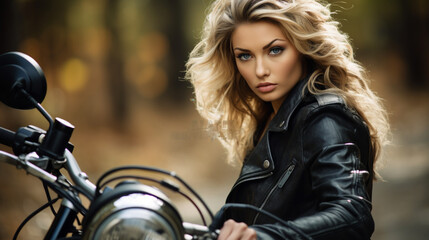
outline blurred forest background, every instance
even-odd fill
[[[225,161],[225,154],[219,143],[204,131],[205,125],[194,109],[191,87],[183,79],[184,64],[190,51],[198,38],[209,0],[61,0],[1,0],[0,5],[0,52],[21,51],[33,57],[42,67],[48,81],[48,92],[43,105],[52,116],[66,119],[77,127],[70,141],[75,145],[74,153],[83,171],[94,181],[110,168],[126,164],[149,165],[175,171],[193,186],[216,212],[221,206],[239,171],[237,167],[228,166]],[[331,0],[332,8],[344,31],[351,35],[357,58],[367,67],[373,80],[371,86],[385,101],[392,122],[392,144],[386,149],[380,171],[385,180],[375,183],[373,199],[376,228],[373,238],[377,240],[408,239],[426,239],[429,234],[429,109],[429,0]],[[46,201],[40,181],[4,163],[0,167],[0,239],[11,239],[16,228],[25,217]],[[0,103],[0,126],[13,130],[31,124],[46,129],[48,124],[36,110],[25,111],[12,109]],[[36,216],[23,230],[20,239],[41,239],[52,218],[48,210]],[[180,210],[187,221],[194,221],[196,212],[187,208],[178,200]]]

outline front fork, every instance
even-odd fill
[[[74,224],[77,214],[77,212],[72,203],[68,199],[63,198],[60,208],[57,213],[44,239],[45,240],[55,240],[61,238],[66,237],[68,233],[71,233],[75,231]]]

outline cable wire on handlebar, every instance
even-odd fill
[[[86,215],[88,211],[75,197],[70,195],[70,193],[69,193],[60,187],[55,185],[55,184],[50,182],[44,181],[48,186],[60,195],[60,196],[65,198],[71,202],[73,202],[72,203],[78,212],[83,213],[81,214]]]
[[[71,188],[77,192],[84,195],[84,196],[92,202],[94,199],[95,198],[86,192],[88,191],[84,191],[79,185],[75,185],[71,184],[69,180],[66,178],[63,179],[69,183],[68,187]],[[61,176],[65,176],[58,170],[58,174],[56,175],[57,177],[61,175]]]
[[[181,191],[178,187],[174,186],[173,187],[171,183],[168,183],[164,180],[159,180],[152,178],[139,176],[133,175],[123,175],[121,176],[115,177],[108,180],[101,185],[100,188],[102,188],[108,184],[114,181],[122,179],[133,179],[131,178],[142,180],[154,182],[160,184],[160,185],[173,191],[178,193],[184,197],[189,201],[190,201],[192,205],[196,208],[199,214],[204,225],[208,226],[201,210],[195,202],[187,195]]]
[[[44,187],[45,192],[48,202],[52,201],[51,200],[51,197],[48,187],[47,183],[44,181],[42,181],[43,189]],[[54,208],[53,205],[50,205],[51,212],[52,212],[55,217],[57,214],[57,213]],[[76,190],[76,187],[72,185],[68,186],[74,190]],[[79,218],[76,218],[77,221],[79,225],[81,224]],[[82,192],[78,191],[79,192],[83,194]],[[60,174],[59,171],[58,173]]]
[[[52,200],[49,192],[48,187],[45,181],[42,181],[43,186],[48,202],[51,202]],[[50,207],[51,211],[55,217],[56,213],[57,214],[54,208],[53,209],[53,205],[48,206]]]
[[[313,239],[306,234],[300,229],[296,227],[291,224],[289,224],[284,220],[269,212],[261,208],[259,208],[253,205],[248,204],[234,203],[227,203],[220,209],[212,223],[209,227],[210,230],[213,231],[222,227],[221,224],[223,223],[222,218],[223,220],[223,215],[228,208],[233,208],[250,209],[262,214],[263,214],[271,218],[277,222],[289,228],[290,228],[300,235],[300,236],[304,240],[309,240]]]
[[[23,220],[23,221],[19,226],[15,232],[14,237],[13,235],[13,240],[16,240],[20,232],[26,223],[29,221],[36,215],[48,207],[51,206],[57,202],[60,198],[58,197],[52,200],[43,205],[33,212]]]
[[[103,180],[108,176],[116,172],[128,170],[138,170],[155,172],[167,175],[171,177],[172,177],[178,181],[195,196],[198,200],[204,207],[208,213],[211,219],[213,220],[214,216],[208,206],[198,194],[189,185],[174,172],[172,172],[156,168],[144,166],[134,166],[130,165],[132,166],[124,166],[112,169],[102,175],[98,180],[96,184],[96,197],[100,195],[101,194],[100,189],[100,185]]]

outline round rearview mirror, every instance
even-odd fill
[[[13,108],[20,109],[31,109],[36,107],[34,103],[29,100],[28,95],[32,97],[40,104],[45,98],[47,87],[46,79],[42,70],[36,61],[27,55],[19,52],[8,52],[0,55],[0,101]],[[23,90],[28,93],[27,97],[22,90]]]

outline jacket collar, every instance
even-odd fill
[[[287,130],[291,116],[302,100],[308,91],[305,89],[303,95],[303,91],[308,81],[308,77],[301,80],[293,87],[276,114],[270,123],[266,133],[264,135],[261,140],[250,153],[246,158],[243,166],[241,170],[241,174],[234,187],[244,181],[255,178],[260,178],[264,176],[269,176],[275,167],[271,152],[269,138],[269,133],[283,131]]]
[[[307,94],[308,90],[309,89],[305,88],[308,81],[309,77],[307,77],[302,79],[293,87],[284,101],[280,107],[278,111],[270,123],[267,131],[284,131],[288,129],[290,119],[292,114]]]

